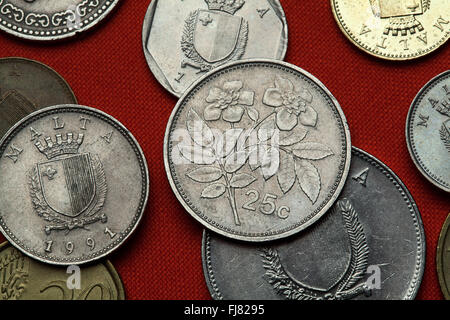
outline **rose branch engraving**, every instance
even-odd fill
[[[317,127],[318,115],[311,105],[313,97],[307,89],[297,91],[289,79],[277,77],[274,82],[274,86],[265,91],[261,107],[273,108],[268,115],[261,117],[258,109],[254,107],[255,95],[253,91],[245,89],[242,81],[236,80],[224,82],[222,87],[213,87],[209,91],[203,113],[203,118],[192,108],[187,112],[186,126],[193,144],[177,145],[181,156],[193,164],[201,165],[186,174],[192,181],[208,184],[201,193],[201,199],[216,199],[226,195],[232,209],[235,225],[241,225],[241,221],[236,203],[236,189],[245,189],[258,180],[258,175],[264,179],[264,183],[275,176],[281,191],[286,194],[294,187],[296,180],[301,189],[313,204],[317,202],[321,189],[320,172],[312,162],[333,156],[334,152],[326,145],[315,142],[304,142],[308,132],[307,127]],[[223,132],[211,126],[219,121],[229,124],[230,129]],[[235,127],[243,120],[244,114],[252,124],[248,130]],[[247,164],[252,174],[242,172]],[[255,140],[250,138],[256,136]]]

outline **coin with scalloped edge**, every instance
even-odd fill
[[[179,1],[153,0],[150,4],[143,24],[142,43],[147,62],[154,75],[163,87],[173,94],[179,97],[189,88],[192,83],[206,73],[226,63],[238,60],[256,58],[284,59],[287,49],[288,28],[285,15],[279,0],[201,0]]]

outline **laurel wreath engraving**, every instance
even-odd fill
[[[233,81],[225,82],[222,88],[211,88],[202,119],[192,107],[187,113],[186,126],[193,144],[178,145],[181,156],[193,164],[201,165],[186,174],[188,178],[198,183],[208,184],[201,193],[201,199],[215,199],[227,195],[232,210],[235,224],[239,226],[241,222],[236,204],[235,189],[245,189],[258,180],[256,173],[260,169],[260,175],[267,181],[275,176],[283,194],[287,194],[294,187],[296,180],[301,189],[313,204],[317,202],[321,189],[321,180],[319,171],[313,162],[335,155],[327,145],[315,142],[305,142],[308,132],[307,127],[316,127],[318,116],[315,110],[311,107],[312,96],[306,89],[296,92],[291,80],[277,77],[275,87],[268,89],[262,103],[274,111],[261,119],[259,112],[254,106],[254,92],[243,89],[243,81]],[[232,127],[219,137],[215,136],[210,125],[221,119]],[[252,123],[251,129],[247,130],[237,128],[245,113]],[[249,138],[254,132],[257,137],[257,142],[252,144]],[[247,164],[251,170],[251,174],[243,173],[242,170]]]
[[[31,199],[35,210],[39,217],[41,217],[51,224],[45,225],[45,231],[48,235],[54,230],[65,230],[69,232],[75,229],[81,228],[85,228],[86,225],[92,224],[98,221],[106,222],[107,218],[105,214],[96,215],[104,207],[107,191],[107,186],[106,179],[102,164],[97,156],[91,157],[96,186],[96,195],[94,200],[90,207],[81,217],[72,219],[61,215],[56,212],[49,207],[45,200],[41,184],[37,167],[34,167],[29,175],[29,186]]]
[[[447,94],[447,103],[443,102],[439,104],[438,102],[434,103],[432,103],[432,107],[439,113],[443,115],[449,119],[443,123],[439,132],[440,133],[440,137],[445,146],[450,153],[450,99],[448,98],[450,93],[446,90]]]
[[[443,123],[443,124],[440,130],[440,137],[448,151],[450,152],[450,120],[446,121],[448,122]]]
[[[22,295],[25,289],[28,282],[28,265],[25,260],[25,259],[19,252],[14,249],[10,249],[0,260],[0,300],[18,300]]]
[[[266,269],[265,278],[273,287],[277,294],[281,295],[290,300],[335,300],[350,299],[362,294],[369,295],[372,293],[365,283],[359,283],[363,278],[368,266],[368,261],[369,249],[363,227],[358,219],[358,215],[349,200],[345,199],[338,202],[335,210],[339,210],[344,218],[344,223],[349,239],[351,250],[351,257],[349,266],[339,282],[327,292],[323,290],[311,288],[292,278],[285,270],[276,249],[270,248],[263,248],[261,255],[264,268]]]
[[[196,25],[200,11],[200,9],[190,13],[190,14],[186,20],[182,36],[181,47],[188,61],[182,61],[182,67],[184,68],[189,65],[200,70],[198,72],[207,72],[229,61],[233,61],[241,59],[245,52],[248,40],[248,33],[249,31],[248,22],[245,21],[242,26],[238,38],[237,45],[231,55],[224,60],[214,63],[210,63],[203,58],[196,50],[194,44],[194,38]]]

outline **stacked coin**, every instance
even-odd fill
[[[175,5],[154,0],[148,9],[143,32],[143,44],[148,63],[158,81],[169,91],[180,97],[167,126],[164,147],[165,166],[170,184],[177,198],[189,214],[207,228],[203,242],[203,262],[205,275],[212,297],[216,299],[287,299],[300,300],[323,299],[414,299],[420,286],[425,264],[425,239],[421,217],[416,205],[404,184],[384,163],[355,147],[352,156],[349,130],[343,113],[337,101],[319,80],[298,67],[275,60],[284,57],[267,55],[266,48],[279,53],[279,44],[271,41],[251,43],[257,37],[279,39],[279,24],[285,24],[278,1],[270,1],[272,8],[261,10],[248,4],[244,1],[206,0]],[[382,1],[332,1],[333,12],[342,30],[366,52],[386,59],[403,60],[419,57],[436,49],[448,39],[447,21],[438,14],[449,7],[447,2],[418,1],[413,8],[404,1],[398,4]],[[265,14],[279,17],[272,24],[266,20],[267,34],[260,33],[257,16],[247,14],[259,12],[262,20]],[[440,151],[447,149],[445,122],[439,126]],[[176,28],[163,17],[170,12],[175,14]],[[443,159],[434,166],[438,173],[446,163]],[[444,97],[439,113],[444,114],[447,102]],[[417,32],[414,42],[404,36]],[[162,30],[171,34],[168,40],[162,36]],[[436,160],[436,156],[428,154],[427,158]],[[256,52],[245,49],[255,46]]]
[[[0,77],[4,91],[0,105],[2,138],[0,145],[0,187],[2,194],[0,198],[0,230],[15,248],[4,243],[0,256],[0,281],[2,285],[2,299],[124,299],[124,289],[111,263],[105,262],[76,270],[75,265],[96,261],[117,249],[133,232],[141,219],[147,202],[149,185],[147,164],[141,148],[128,130],[112,117],[96,109],[76,105],[76,99],[67,83],[53,70],[37,62],[18,58],[0,59]],[[79,274],[79,286],[69,287],[66,270],[37,262],[64,266],[71,265]]]
[[[117,273],[109,261],[97,262],[115,250],[132,234],[141,219],[147,202],[149,185],[147,164],[141,148],[130,132],[114,118],[98,110],[78,105],[75,96],[65,80],[49,67],[37,62],[21,58],[0,58],[0,138],[0,182],[2,193],[0,201],[0,230],[10,242],[1,245],[0,258],[0,282],[2,289],[0,299],[12,300],[25,299],[85,300],[90,299],[113,300],[125,298],[125,291]],[[92,27],[108,15],[119,0],[82,1],[50,1],[0,1],[0,29],[21,38],[40,41],[56,40],[73,36]],[[97,261],[81,269],[77,265]],[[58,266],[70,266],[67,270]]]
[[[179,99],[168,122],[164,142],[164,162],[168,180],[176,197],[190,215],[205,227],[202,250],[204,275],[212,297],[216,299],[265,299],[312,300],[375,299],[415,299],[425,267],[425,236],[420,213],[407,188],[391,169],[371,155],[352,146],[349,128],[342,108],[327,87],[307,71],[283,61],[287,50],[288,34],[287,22],[280,0],[194,0],[181,2],[154,0],[149,5],[142,29],[142,46],[149,68],[162,86]],[[144,213],[149,193],[149,175],[145,157],[136,139],[120,122],[104,112],[78,104],[72,90],[62,77],[44,64],[21,58],[3,58],[0,62],[0,229],[9,242],[0,245],[0,299],[12,300],[23,299],[125,299],[124,288],[112,264],[103,259],[121,246],[137,227]],[[332,11],[341,30],[359,48],[376,57],[392,60],[407,60],[423,56],[441,47],[450,38],[450,2],[446,0],[389,1],[385,0],[331,0]],[[407,145],[413,161],[424,176],[444,191],[450,191],[450,71],[446,71],[426,84],[412,103],[406,125]],[[0,1],[0,29],[20,38],[42,41],[56,40],[73,36],[92,27],[106,17],[117,4],[118,0]],[[445,297],[449,299],[449,217],[442,230],[437,252],[438,275]]]

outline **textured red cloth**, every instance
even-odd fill
[[[149,0],[121,0],[119,5],[101,25],[76,38],[61,42],[43,44],[19,40],[2,32],[0,36],[0,57],[20,56],[40,61],[52,67],[68,81],[81,104],[98,108],[118,119],[132,132],[140,143],[147,157],[150,174],[150,194],[148,207],[141,225],[127,243],[110,257],[122,277],[128,299],[210,299],[202,273],[201,250],[202,227],[185,212],[174,196],[167,181],[163,163],[163,139],[168,119],[177,99],[164,90],[153,77],[144,58],[141,39],[142,24]],[[415,167],[409,155],[405,141],[405,121],[411,102],[422,86],[433,77],[449,68],[450,50],[448,44],[439,50],[423,58],[409,62],[391,62],[380,60],[362,52],[349,42],[339,29],[333,17],[329,2],[325,0],[281,0],[289,25],[289,48],[286,60],[312,73],[326,85],[339,101],[347,117],[351,131],[353,144],[369,152],[390,166],[408,187],[416,201],[423,217],[427,239],[427,257],[425,274],[418,299],[442,299],[436,273],[435,254],[439,232],[450,209],[450,196],[426,181]]]

